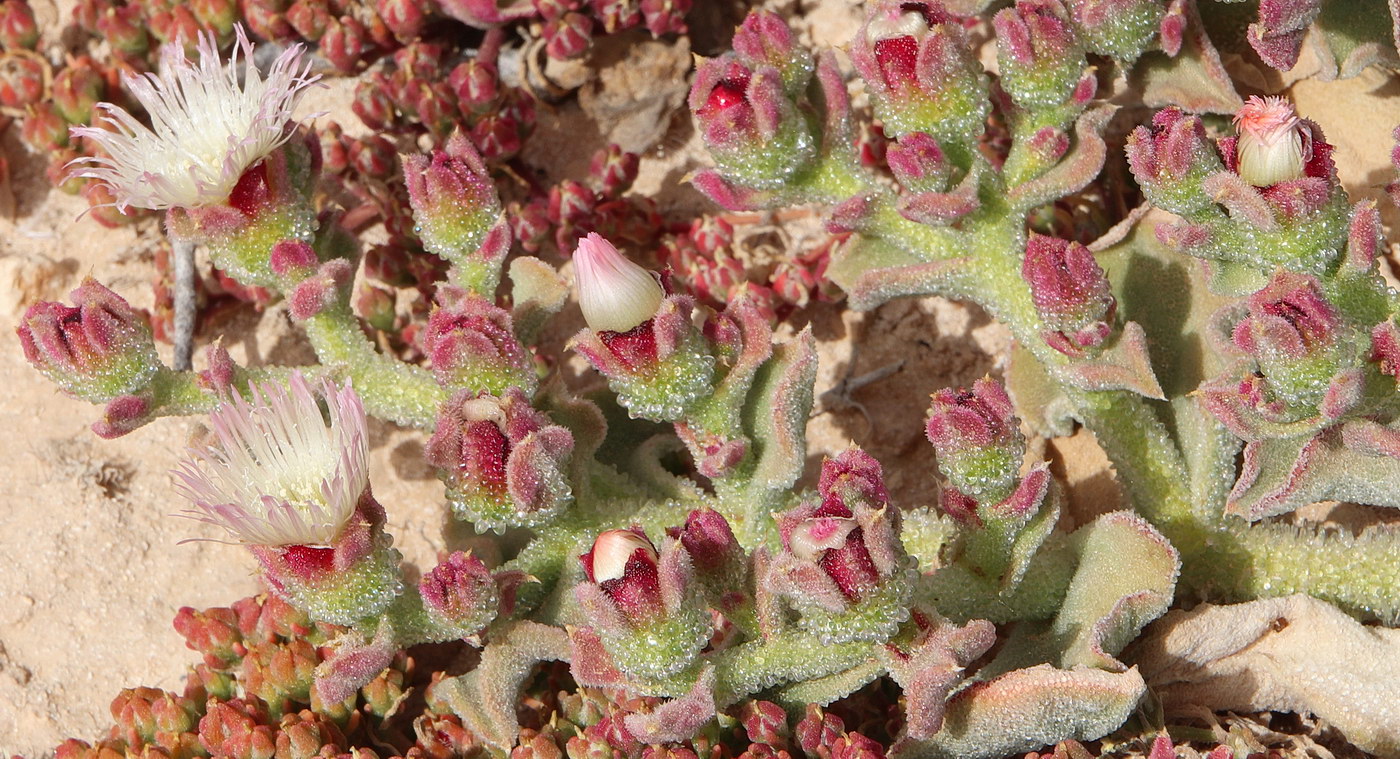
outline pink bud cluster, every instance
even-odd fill
[[[1028,240],[1021,274],[1030,288],[1031,296],[1036,308],[1048,328],[1041,335],[1052,348],[1070,357],[1079,357],[1094,354],[1112,332],[1116,303],[1107,278],[1088,248],[1078,243],[1032,234]]]

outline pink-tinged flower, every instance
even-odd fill
[[[595,332],[627,333],[655,316],[666,294],[654,274],[624,257],[611,243],[596,233],[590,233],[581,240],[573,255],[576,290],[585,321]]]
[[[240,25],[232,58],[226,64],[221,61],[213,34],[199,35],[199,63],[189,61],[178,43],[162,48],[160,74],[126,75],[124,83],[150,116],[151,127],[145,126],[123,108],[110,103],[98,104],[108,120],[106,127],[74,127],[73,134],[91,139],[106,154],[74,161],[75,175],[96,179],[111,186],[118,208],[138,207],[151,209],[190,208],[224,204],[244,172],[288,140],[292,132],[294,111],[304,92],[320,78],[311,74],[311,63],[303,61],[301,46],[292,46],[276,59],[265,79],[252,63],[253,47]]]
[[[1275,96],[1261,97],[1251,96],[1237,113],[1233,120],[1239,131],[1236,151],[1239,177],[1257,187],[1265,187],[1303,177],[1306,163],[1312,159],[1312,135],[1296,115],[1293,106],[1283,97]]]
[[[179,490],[194,503],[187,516],[224,528],[240,543],[266,547],[299,546],[312,550],[332,546],[344,532],[368,486],[368,454],[365,415],[359,398],[349,385],[339,389],[327,381],[318,390],[327,412],[323,415],[317,394],[301,373],[294,373],[286,387],[273,381],[253,386],[251,402],[235,393],[211,414],[215,445],[190,451],[190,456],[173,472]]]
[[[1028,242],[1021,274],[1029,286],[1035,307],[1048,328],[1043,337],[1052,347],[1070,357],[1083,356],[1100,346],[1111,332],[1117,304],[1107,279],[1092,253],[1083,245],[1065,240],[1032,234]]]
[[[631,624],[640,626],[665,612],[659,578],[659,555],[655,547],[639,527],[604,531],[598,536],[590,550],[579,557],[588,581],[597,585]]]
[[[118,295],[89,277],[71,295],[75,305],[71,307],[55,302],[39,302],[28,309],[16,331],[27,359],[49,378],[70,394],[99,404],[144,388],[159,369],[159,361],[146,319]]]

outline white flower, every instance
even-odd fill
[[[236,26],[237,39],[230,61],[222,62],[212,33],[201,33],[198,44],[199,63],[189,61],[178,43],[162,48],[160,73],[124,77],[124,84],[148,112],[152,126],[148,128],[123,109],[110,103],[99,103],[108,124],[72,128],[72,134],[94,141],[106,155],[76,159],[76,176],[98,179],[110,186],[120,210],[133,206],[152,209],[185,208],[223,204],[244,172],[290,138],[294,110],[305,90],[321,78],[310,74],[311,63],[303,63],[301,46],[293,45],[279,56],[264,80],[252,62],[253,47],[241,26]]]
[[[1251,96],[1234,118],[1239,134],[1237,145],[1238,173],[1244,180],[1257,187],[1266,187],[1303,177],[1306,162],[1312,157],[1311,133],[1303,127],[1291,104],[1282,97],[1274,96],[1265,97]]]
[[[320,389],[328,412],[324,418],[316,395],[300,373],[294,373],[287,388],[273,382],[253,386],[251,404],[236,393],[210,415],[217,445],[203,449],[190,449],[191,456],[172,473],[178,479],[177,488],[194,503],[184,515],[225,528],[241,543],[268,546],[331,546],[346,527],[368,482],[366,420],[360,400],[351,387],[338,388],[326,381]]]
[[[573,256],[577,293],[585,321],[593,331],[627,332],[655,316],[665,296],[665,292],[654,274],[624,257],[611,243],[595,232],[580,240]]]

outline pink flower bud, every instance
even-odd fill
[[[785,185],[792,175],[808,165],[815,156],[815,141],[808,126],[785,91],[781,74],[778,69],[766,64],[754,69],[747,67],[732,53],[700,63],[689,97],[689,107],[705,142],[725,176],[750,187],[768,189]]]
[[[490,110],[496,103],[500,93],[500,82],[496,66],[491,63],[472,59],[455,66],[448,78],[448,83],[457,97],[459,108],[463,115],[469,116]]]
[[[453,262],[476,252],[499,217],[501,209],[494,185],[480,156],[464,136],[455,133],[448,141],[445,150],[434,150],[429,157],[413,155],[403,157],[404,175],[420,237],[428,250]]]
[[[511,387],[498,397],[461,390],[441,411],[433,434],[425,448],[425,459],[440,470],[439,475],[448,488],[448,499],[456,515],[483,528],[497,528],[509,525],[538,526],[554,518],[572,502],[572,494],[566,474],[573,447],[573,435],[530,406],[529,399],[519,387]]]
[[[765,65],[773,67],[780,72],[786,91],[794,95],[800,94],[810,79],[815,67],[811,53],[797,43],[790,29],[780,16],[770,11],[754,11],[749,14],[734,34],[731,44],[740,62],[750,69],[756,69]]]
[[[942,389],[933,395],[932,406],[926,428],[927,437],[937,451],[940,468],[960,493],[983,502],[996,503],[1004,499],[1014,487],[1024,451],[1024,442],[1011,400],[1000,383],[986,378],[976,381],[971,390]]]
[[[357,83],[351,104],[351,108],[364,124],[371,129],[379,131],[387,130],[399,121],[399,115],[390,94],[387,78],[380,72],[373,72],[365,76]]]
[[[654,546],[639,527],[604,531],[597,537],[591,549],[579,557],[588,582],[597,584],[631,625],[640,627],[665,613],[660,587],[658,554]]]
[[[590,163],[590,175],[603,195],[614,198],[619,197],[630,187],[637,176],[641,157],[635,153],[623,151],[617,144],[612,144],[595,153]]]
[[[319,42],[333,21],[328,0],[295,0],[286,11],[286,22],[302,37],[311,42]]]
[[[159,369],[159,362],[150,330],[144,317],[117,294],[89,278],[70,294],[75,305],[71,307],[56,302],[39,302],[27,310],[17,330],[26,358],[38,369],[71,395],[97,403],[105,402],[144,388]]]
[[[20,109],[39,102],[43,96],[45,83],[45,71],[41,59],[24,56],[9,56],[0,62],[0,105]]]
[[[987,111],[985,78],[958,19],[933,0],[910,2],[902,0],[880,0],[866,4],[866,19],[850,48],[853,64],[869,86],[886,133],[895,137],[914,131],[926,131],[941,137],[969,141],[981,132]]]
[[[421,0],[377,0],[375,7],[376,12],[399,42],[409,42],[417,39],[421,34],[426,23],[427,17]]]
[[[693,5],[693,0],[641,0],[641,9],[646,27],[655,38],[667,34],[685,34],[688,30],[684,18]]]
[[[143,56],[150,48],[150,38],[140,6],[134,5],[109,7],[104,14],[97,19],[97,25],[103,36],[115,50],[132,57]]]
[[[298,282],[288,295],[289,314],[296,320],[303,321],[318,315],[342,300],[354,276],[353,267],[346,259],[333,259],[320,265],[314,274]]]
[[[951,170],[936,139],[924,132],[914,132],[901,136],[899,140],[889,145],[886,152],[886,160],[897,181],[905,188],[914,192],[941,192],[946,190]]]
[[[51,102],[41,102],[32,106],[26,111],[22,124],[22,134],[24,141],[37,150],[49,152],[60,150],[69,144],[68,122],[58,112]]]
[[[1185,114],[1177,108],[1167,108],[1154,115],[1151,127],[1137,127],[1127,141],[1127,156],[1131,170],[1150,201],[1166,210],[1181,214],[1199,210],[1213,202],[1201,188],[1201,182],[1208,176],[1224,168],[1220,156],[1207,140],[1204,127],[1199,117]]]
[[[0,43],[6,50],[15,51],[22,49],[34,49],[39,41],[40,34],[33,11],[25,0],[6,0],[0,7]]]
[[[1048,107],[1063,103],[1070,98],[1085,69],[1084,53],[1074,36],[1066,10],[1058,0],[1021,0],[1012,8],[1007,8],[997,13],[993,20],[996,31],[1003,88],[1021,105]]]
[[[733,573],[742,569],[744,551],[737,541],[726,519],[718,511],[705,509],[691,511],[678,534],[679,540],[690,556],[695,568],[700,575],[719,575],[725,573]]]
[[[510,387],[520,387],[533,394],[536,383],[532,360],[514,335],[511,317],[507,311],[482,298],[459,292],[453,301],[431,314],[423,334],[423,345],[438,381],[445,386],[498,394]]]
[[[586,53],[592,41],[593,23],[591,18],[580,13],[569,12],[556,19],[548,21],[544,26],[543,37],[546,41],[546,54],[553,59],[565,60],[578,57]]]
[[[1064,240],[1032,234],[1028,242],[1021,274],[1028,284],[1037,310],[1049,328],[1044,337],[1055,349],[1070,356],[1081,356],[1102,344],[1111,332],[1116,303],[1105,275],[1090,251],[1083,245]]]
[[[453,629],[462,637],[470,636],[481,629],[495,617],[499,602],[498,588],[495,579],[482,561],[469,553],[457,551],[448,556],[422,578],[418,589],[430,616],[440,624]]]
[[[655,275],[624,257],[612,244],[596,233],[590,233],[580,241],[573,255],[578,298],[585,321],[595,332],[626,333],[647,322],[657,313],[665,294]]]
[[[1305,165],[1312,157],[1312,133],[1302,126],[1291,104],[1282,97],[1272,96],[1264,98],[1251,96],[1233,119],[1240,133],[1236,145],[1237,169],[1242,179],[1257,187],[1266,187],[1302,177]]]
[[[327,24],[319,46],[321,54],[342,73],[352,73],[365,58],[365,54],[372,44],[362,23],[350,16],[343,16],[338,19],[332,19]]]
[[[1286,377],[1297,374],[1302,361],[1329,357],[1340,338],[1341,318],[1339,312],[1324,298],[1314,277],[1279,271],[1268,285],[1248,299],[1248,315],[1236,325],[1232,335],[1236,346],[1256,359],[1277,390],[1279,383],[1293,384]],[[1312,377],[1326,381],[1327,377]]]

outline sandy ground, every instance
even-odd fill
[[[164,419],[118,441],[100,441],[87,430],[99,409],[63,396],[26,364],[12,329],[25,304],[62,297],[85,276],[95,276],[140,306],[149,305],[153,222],[137,229],[109,230],[82,218],[83,201],[48,190],[39,160],[26,154],[11,128],[2,144],[12,163],[18,204],[14,219],[0,219],[0,367],[0,512],[0,754],[41,755],[66,736],[93,737],[109,722],[107,706],[120,687],[142,685],[178,689],[185,669],[196,661],[169,624],[178,607],[221,605],[258,590],[251,560],[241,548],[208,542],[178,544],[184,538],[211,534],[203,526],[169,515],[183,507],[166,476],[200,422],[194,419]],[[813,464],[856,441],[884,461],[895,496],[905,506],[932,500],[933,458],[919,424],[930,391],[995,372],[1006,334],[984,315],[934,298],[895,303],[870,314],[842,314],[834,306],[815,307],[808,316],[823,347],[818,393],[882,368],[905,364],[880,382],[822,400],[809,426]],[[1353,192],[1375,196],[1388,177],[1389,130],[1400,120],[1396,99],[1375,97],[1395,80],[1371,75],[1335,85],[1305,82],[1294,89],[1304,114],[1320,121],[1339,150],[1342,178]],[[389,511],[390,529],[411,562],[431,563],[443,524],[441,487],[421,463],[422,434],[376,425],[373,432],[372,476],[376,494]],[[700,202],[678,182],[697,154],[692,134],[682,127],[650,135],[648,160],[638,191],[654,194],[671,210]],[[273,355],[291,361],[307,352],[280,308],[248,315],[234,325],[246,337],[232,347],[237,360]],[[1100,451],[1082,436],[1061,448],[1075,458],[1068,476],[1089,486],[1084,499],[1110,499]],[[577,145],[579,125],[589,123],[573,104],[546,111],[533,147],[548,155],[551,143]],[[848,28],[852,3],[821,4],[832,19],[815,30]],[[327,103],[341,106],[343,93],[329,92]]]

